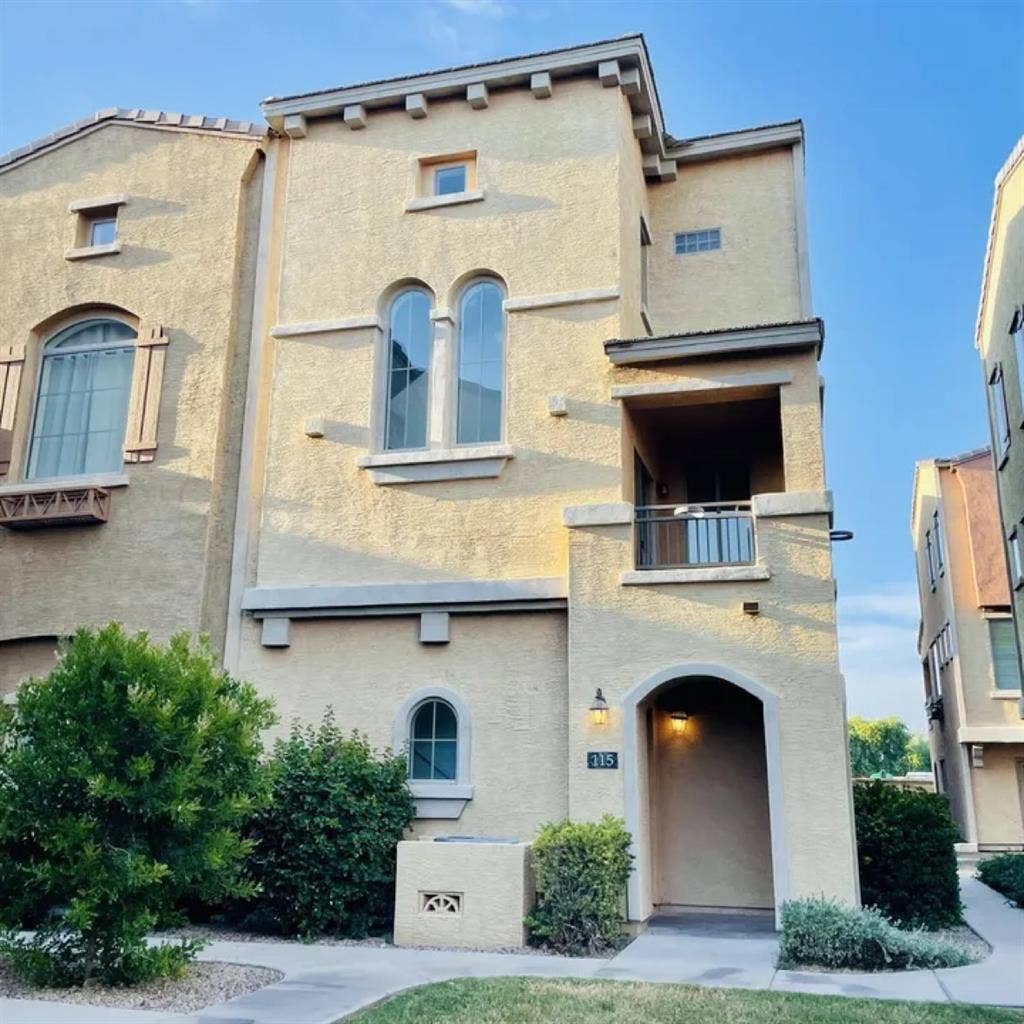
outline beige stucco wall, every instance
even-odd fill
[[[0,641],[0,696],[7,694],[14,693],[22,682],[31,677],[42,677],[47,675],[57,661],[58,639],[52,636],[27,638],[18,640]]]
[[[1004,537],[1024,518],[1024,400],[1018,382],[1018,358],[1009,328],[1014,309],[1024,301],[1024,138],[1011,156],[995,196],[987,271],[982,295],[977,340],[982,362],[987,408],[991,419],[987,382],[996,363],[1002,363],[1011,435],[1011,444],[1006,460],[997,470],[997,480]],[[1019,647],[1024,651],[1024,588],[1012,592]],[[998,451],[998,442],[993,425],[993,450]]]
[[[763,720],[757,705],[752,713],[735,688],[722,686],[723,705],[696,712],[683,694],[676,703],[690,709],[685,731],[677,734],[668,715],[656,710],[652,717],[653,765],[650,776],[649,801],[652,805],[652,901],[657,905],[763,908],[773,907],[770,831]]]
[[[801,317],[794,200],[793,151],[783,149],[711,162],[679,165],[677,180],[652,186],[649,190],[654,245],[652,251],[652,317],[657,333],[689,331],[796,320]],[[675,233],[720,227],[721,250],[676,256],[673,249]]]
[[[838,665],[827,516],[803,516],[761,520],[757,525],[759,559],[771,572],[770,581],[622,587],[619,577],[631,567],[632,541],[628,525],[570,530],[569,618],[570,662],[569,693],[569,766],[570,814],[575,818],[597,818],[609,808],[625,807],[624,773],[587,771],[585,757],[587,749],[622,749],[625,730],[641,728],[638,723],[624,721],[620,709],[626,695],[650,677],[678,665],[697,663],[722,666],[755,681],[778,698],[781,757],[779,766],[787,849],[783,878],[792,897],[824,892],[854,902],[857,898],[848,768],[846,750],[844,690]],[[613,709],[608,726],[591,725],[585,711],[596,685],[601,686]],[[649,836],[637,835],[642,901],[651,904]],[[760,601],[760,615],[743,615],[741,605],[746,600]],[[641,821],[653,810],[640,808]]]
[[[1024,796],[1022,767],[1024,763],[1024,743],[1016,744],[986,744],[983,751],[984,767],[972,769],[972,782],[978,829],[978,842],[980,846],[1024,845]]]
[[[281,734],[294,718],[314,722],[332,705],[341,728],[363,731],[377,748],[392,747],[396,715],[406,698],[425,687],[440,686],[454,692],[468,707],[471,718],[470,781],[475,793],[458,820],[417,821],[416,835],[455,833],[532,839],[541,824],[564,817],[568,809],[566,789],[566,662],[565,615],[556,612],[452,615],[449,644],[420,645],[418,616],[292,621],[290,648],[278,650],[260,648],[257,625],[247,622],[240,675],[255,682],[264,693],[275,698],[281,721],[276,733]]]
[[[398,844],[394,931],[395,945],[402,946],[456,947],[475,949],[507,949],[524,946],[527,937],[523,919],[535,900],[528,844],[471,843],[442,843],[407,841]],[[423,908],[425,894],[447,893],[458,901],[459,909],[457,913],[431,912]]]
[[[5,250],[19,254],[0,265],[0,317],[4,342],[27,345],[16,420],[12,471],[3,483],[17,482],[24,469],[41,347],[61,312],[94,304],[114,305],[136,317],[143,329],[162,325],[168,337],[155,462],[124,467],[131,484],[113,493],[110,521],[102,526],[18,533],[0,529],[0,639],[66,633],[83,624],[99,624],[114,619],[162,638],[177,629],[212,632],[215,647],[222,643],[227,575],[248,322],[244,309],[255,238],[253,190],[259,190],[258,140],[139,128],[112,124],[0,174],[0,235]],[[67,211],[69,202],[115,194],[129,196],[118,216],[120,255],[70,262],[63,255],[72,244],[75,216]]]

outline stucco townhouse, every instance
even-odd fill
[[[4,394],[0,423],[11,437],[0,534],[0,677],[8,691],[52,657],[53,639],[80,623],[119,619],[162,636],[174,626],[209,631],[228,668],[276,699],[283,721],[317,718],[327,707],[378,745],[408,750],[418,837],[449,833],[529,839],[549,819],[622,815],[635,839],[628,916],[641,921],[656,907],[744,907],[776,912],[788,895],[858,896],[822,435],[821,326],[811,303],[800,121],[683,140],[668,134],[643,37],[632,36],[551,52],[264,101],[265,134],[244,124],[146,112],[117,112],[9,156],[0,174],[5,234],[26,257],[3,268]]]
[[[921,608],[919,644],[936,789],[947,796],[961,835],[963,851],[1024,848],[1024,723],[1020,715],[1021,678],[990,449],[984,448],[949,458],[920,461],[915,471],[911,524]]]

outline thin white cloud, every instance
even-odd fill
[[[895,584],[872,591],[840,596],[837,607],[841,665],[846,678],[848,708],[849,714],[872,718],[898,715],[917,733],[925,730],[922,674],[917,654],[918,602],[916,590],[903,584]]]
[[[500,19],[506,17],[509,12],[509,5],[502,0],[444,0],[446,6],[461,14],[492,19]]]

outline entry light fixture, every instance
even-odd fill
[[[689,716],[685,711],[675,711],[670,713],[669,717],[672,724],[673,733],[682,734],[686,729]]]
[[[609,707],[608,703],[604,697],[601,688],[597,688],[592,702],[589,709],[592,723],[599,726],[606,725],[608,721]]]

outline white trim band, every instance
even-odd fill
[[[506,299],[504,303],[505,312],[517,312],[530,310],[617,300],[620,296],[620,289],[616,286],[607,287]]]
[[[382,327],[380,318],[375,313],[361,316],[312,322],[304,322],[276,325],[269,330],[270,337],[279,338],[324,333]]]

